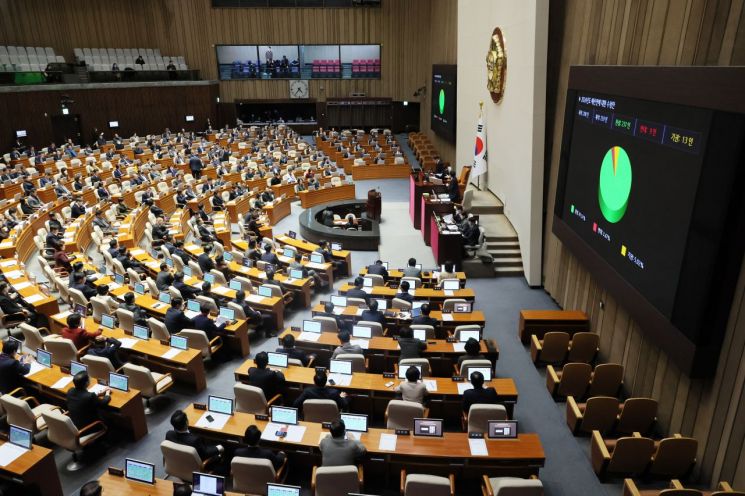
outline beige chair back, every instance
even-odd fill
[[[228,301],[230,302],[227,302],[227,308],[234,310],[235,314],[235,318],[238,320],[246,320],[246,316],[244,310],[242,306],[232,301]]]
[[[391,308],[406,311],[410,311],[412,307],[411,303],[405,300],[398,298],[393,298],[392,302],[391,303]]]
[[[350,306],[355,306],[359,308],[368,308],[368,305],[366,301],[362,298],[348,297],[347,300],[347,304]]]
[[[387,429],[407,429],[412,430],[414,425],[414,419],[424,417],[424,407],[420,403],[401,400],[390,400],[386,409],[386,423]]]
[[[202,295],[198,295],[194,298],[200,303],[200,309],[203,304],[208,306],[211,312],[218,312],[218,307],[214,299],[210,297]]]
[[[613,473],[636,474],[642,473],[646,468],[649,463],[654,450],[654,442],[651,438],[624,437],[617,440],[616,444],[607,467],[607,471]]]
[[[80,290],[73,288],[68,288],[67,290],[70,296],[71,300],[74,305],[81,305],[87,307],[89,302],[87,298],[83,294]]]
[[[6,394],[0,397],[0,402],[7,415],[6,420],[8,424],[16,425],[23,428],[31,430],[33,432],[37,432],[37,424],[35,416],[32,410],[27,402],[19,398]]]
[[[649,398],[629,398],[623,404],[616,427],[616,431],[620,433],[629,434],[635,432],[648,433],[656,419],[658,404],[656,400]]]
[[[588,393],[588,397],[599,396],[617,396],[621,387],[623,379],[623,373],[624,369],[622,365],[611,363],[605,363],[596,366],[593,372]]]
[[[206,334],[204,331],[192,329],[183,329],[178,335],[187,338],[189,348],[200,350],[203,357],[206,358],[211,357],[212,352],[210,344]]]
[[[563,361],[567,353],[570,337],[568,333],[564,332],[549,332],[544,335],[544,338],[542,344],[542,349],[540,355],[540,361],[547,363],[559,363]]]
[[[214,275],[216,283],[225,286],[227,286],[228,283],[223,273],[220,271],[216,269],[212,269],[211,271],[210,269],[210,274]]]
[[[460,368],[460,375],[470,381],[470,369],[479,368],[483,368],[487,367],[493,371],[493,366],[491,361],[487,359],[469,359],[463,361]]]
[[[77,349],[71,340],[62,338],[49,340],[45,342],[45,349],[51,353],[52,353],[52,363],[61,367],[70,367],[70,362],[77,359]]]
[[[366,366],[365,359],[364,355],[360,354],[355,354],[349,353],[347,354],[344,353],[337,355],[336,359],[341,360],[352,361],[352,373],[362,373],[366,372]]]
[[[535,479],[525,479],[514,477],[498,477],[489,479],[493,496],[544,496],[542,481]]]
[[[479,331],[479,336],[483,335],[481,334],[482,329],[481,326],[472,324],[467,325],[459,325],[455,327],[454,332],[454,337],[460,342],[460,333],[463,331]]]
[[[249,494],[266,495],[266,483],[272,483],[276,481],[276,473],[271,461],[266,459],[239,457],[234,457],[231,462],[231,472],[233,480],[233,491],[242,494]]]
[[[268,414],[267,400],[262,389],[241,383],[236,383],[233,388],[236,402],[235,407],[236,412],[241,412],[253,414]]]
[[[335,319],[331,317],[325,316],[314,316],[313,320],[321,323],[321,332],[337,332],[339,331],[337,323]]]
[[[682,478],[687,475],[695,463],[698,444],[696,439],[688,437],[679,437],[666,438],[659,441],[656,453],[652,456],[652,463],[649,469],[649,474],[655,476],[669,478]]]
[[[165,440],[160,445],[164,463],[164,469],[166,474],[177,478],[183,481],[188,481],[192,480],[192,473],[201,471],[201,460],[195,448]]]
[[[334,400],[324,400],[310,399],[304,401],[302,405],[303,415],[304,420],[308,422],[330,422],[339,418],[339,411],[338,406]]]
[[[316,485],[315,496],[345,496],[350,493],[356,493],[360,491],[358,468],[353,465],[340,466],[318,467],[316,470]]]
[[[475,404],[470,407],[467,418],[468,424],[468,432],[486,433],[488,430],[488,421],[493,420],[507,420],[509,419],[505,405],[484,404]]]
[[[69,451],[75,451],[81,448],[81,444],[78,440],[78,436],[79,432],[70,418],[58,411],[44,411],[42,416],[47,426],[47,437],[49,441]]]
[[[81,358],[82,363],[88,366],[88,375],[92,378],[108,381],[110,372],[115,372],[115,369],[109,359],[105,357],[101,357],[88,354]]]
[[[134,313],[128,310],[123,308],[118,308],[115,312],[117,318],[119,322],[119,327],[126,331],[132,332],[135,324],[135,320]]]
[[[451,491],[450,480],[445,477],[437,476],[426,474],[408,474],[405,480],[403,496],[451,496]]]
[[[401,279],[401,283],[405,281],[409,283],[411,289],[412,288],[420,288],[422,285],[421,279],[417,277],[404,277]]]
[[[24,347],[28,350],[34,353],[38,349],[43,349],[44,345],[44,340],[39,329],[24,322],[19,325],[24,339]]]
[[[148,277],[145,280],[145,284],[147,285],[149,293],[152,298],[157,299],[160,292],[155,281],[152,278]]]
[[[573,396],[577,398],[581,398],[585,396],[592,372],[591,365],[584,363],[568,363],[563,367],[560,380],[557,391],[557,395],[562,396]]]
[[[143,397],[149,398],[157,395],[156,385],[153,377],[149,369],[145,367],[128,363],[127,363],[122,367],[122,371],[129,379],[129,383],[130,387],[140,391]]]
[[[192,276],[200,278],[203,278],[203,273],[199,265],[195,261],[191,260],[187,262],[192,272]]]
[[[251,281],[247,278],[242,276],[236,276],[231,280],[234,280],[240,282],[243,291],[247,294],[251,293],[253,290],[253,285]]]
[[[107,302],[98,296],[93,296],[90,300],[92,307],[93,312],[92,313],[93,318],[95,321],[100,323],[102,319],[102,315],[109,313],[109,307]]]
[[[368,274],[364,276],[366,277],[365,278],[372,280],[372,286],[375,287],[380,286],[384,286],[385,284],[385,280],[383,276],[378,274]]]
[[[411,358],[400,360],[398,364],[399,370],[406,370],[410,366],[421,366],[421,378],[427,377],[431,375],[431,370],[430,365],[428,359],[424,358]]]
[[[579,332],[572,335],[569,350],[567,357],[567,362],[576,362],[591,363],[595,358],[598,352],[599,336],[598,334],[590,332]]]
[[[363,326],[371,328],[371,337],[379,337],[383,336],[384,330],[382,325],[378,322],[359,320],[355,325]]]
[[[183,298],[182,294],[180,290],[173,286],[168,286],[168,291],[172,299],[176,297]]]
[[[445,299],[442,306],[442,313],[453,313],[456,303],[457,304],[467,303],[467,300],[459,298],[452,298],[448,299]]]
[[[419,329],[421,330],[425,330],[425,340],[435,339],[435,330],[434,326],[421,324],[414,324],[410,326],[410,329],[415,330]]]

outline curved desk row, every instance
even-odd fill
[[[316,190],[302,191],[298,193],[301,203],[301,207],[306,209],[316,205],[333,201],[355,199],[356,195],[355,185],[346,183],[339,186],[332,187]]]

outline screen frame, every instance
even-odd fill
[[[126,479],[136,482],[147,484],[155,484],[155,465],[151,463],[131,458],[125,458],[124,473]],[[145,465],[147,465],[151,468],[152,480],[150,481],[144,481],[140,479],[129,477],[127,469],[127,465],[130,461]]]
[[[207,410],[212,413],[215,413],[225,415],[230,415],[232,416],[235,412],[235,401],[233,398],[229,398],[215,395],[208,395],[207,402]],[[210,409],[211,401],[209,401],[213,398],[220,400],[225,400],[230,402],[231,412],[228,414]]]
[[[412,431],[412,435],[416,437],[429,437],[440,438],[444,436],[444,419],[428,418],[413,418],[414,422]],[[417,432],[417,423],[420,421],[438,421],[440,424],[439,434],[422,434]]]
[[[451,143],[456,143],[457,133],[457,86],[458,82],[457,75],[458,75],[457,64],[433,64],[430,77],[431,93],[429,105],[430,119],[430,128],[436,135]],[[434,77],[435,73],[447,74],[454,83],[454,89],[452,98],[454,99],[453,108],[454,109],[452,126],[447,127],[434,120],[434,116],[433,109],[435,96],[434,81]]]
[[[737,118],[726,114],[745,114],[745,97],[735,89],[745,87],[745,67],[571,66],[569,76],[552,224],[552,231],[597,281],[604,281],[603,288],[618,300],[647,337],[670,357],[683,372],[694,378],[710,377],[715,374],[745,249],[745,206],[738,202],[745,180],[745,151],[712,132],[719,123],[734,122]],[[571,144],[573,125],[578,92],[588,92],[690,107],[698,107],[714,111],[699,181],[694,201],[690,225],[706,225],[711,235],[706,240],[691,235],[693,228],[689,229],[671,319],[665,316],[576,233],[562,218]],[[730,175],[713,165],[727,159],[732,162]],[[725,195],[726,199],[713,206],[705,201]],[[692,340],[678,325],[684,325],[697,336]],[[696,260],[703,255],[706,262]]]
[[[297,408],[281,406],[271,406],[270,409],[270,418],[271,422],[280,424],[285,425],[297,425],[299,421],[299,412]],[[287,423],[276,421],[274,420],[273,413],[275,408],[285,409],[290,410],[295,410],[295,423]]]
[[[517,439],[519,434],[518,431],[518,420],[487,420],[487,428],[486,437],[489,439],[497,439],[501,440],[510,439]],[[514,434],[507,436],[492,436],[491,433],[492,431],[491,426],[496,423],[502,424],[506,423],[514,425]]]

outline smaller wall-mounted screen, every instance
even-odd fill
[[[431,127],[434,132],[445,139],[453,143],[456,141],[456,103],[457,65],[433,65],[432,71],[431,100]]]
[[[119,126],[119,122],[117,121],[109,121],[109,128],[118,128]]]

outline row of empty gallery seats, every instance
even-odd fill
[[[0,46],[0,71],[5,72],[32,72],[44,71],[48,63],[53,62],[65,62],[64,57],[55,54],[53,48],[47,47]]]
[[[131,68],[137,70],[166,70],[168,65],[172,61],[177,70],[189,70],[183,56],[165,56],[160,54],[160,49],[144,48],[135,49],[129,48],[74,48],[74,54],[77,62],[85,62],[89,70],[96,71],[111,71],[114,63],[118,65],[119,69]],[[143,64],[137,63],[138,57],[142,57]]]

